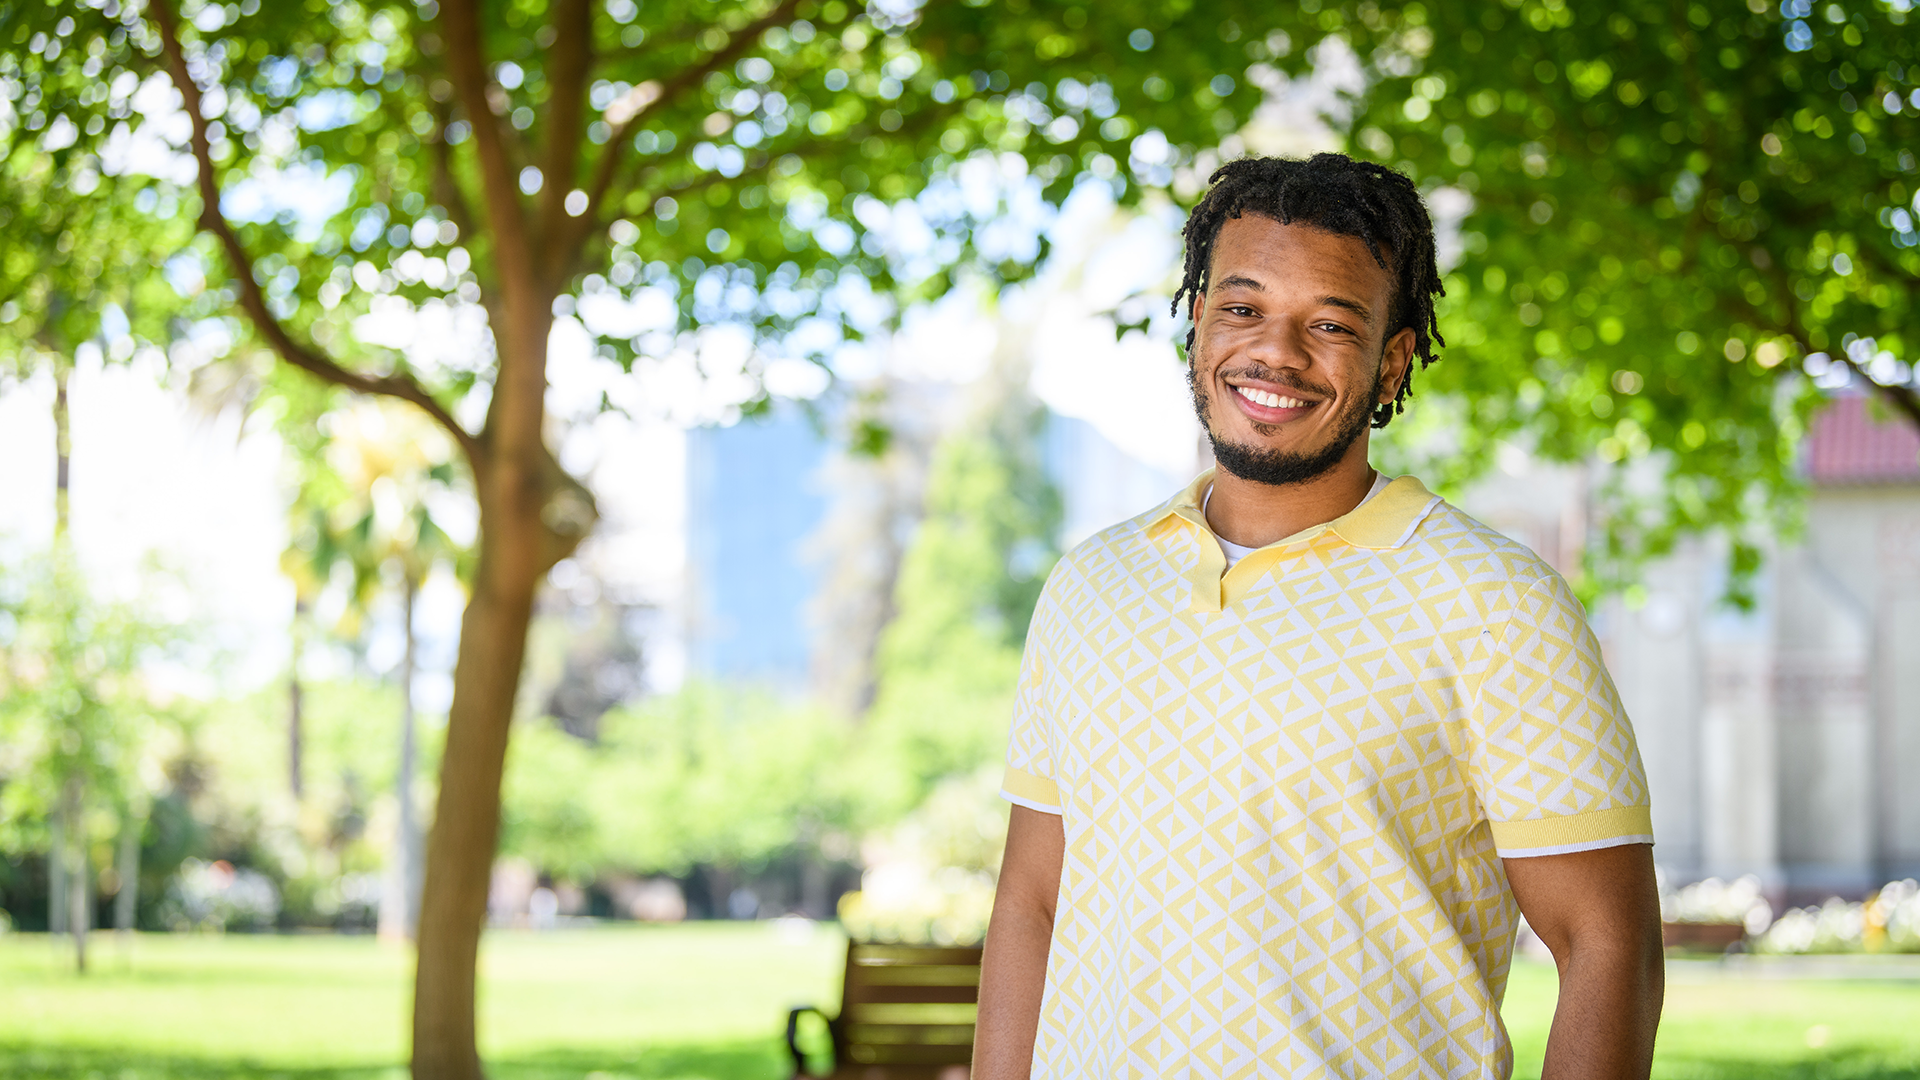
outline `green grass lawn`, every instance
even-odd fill
[[[1671,961],[1653,1076],[1662,1080],[1920,1080],[1920,979],[1824,981],[1764,977],[1769,970],[1793,965],[1763,964],[1760,971],[1720,972],[1712,962]],[[1516,1049],[1516,1078],[1538,1078],[1557,991],[1557,975],[1549,963],[1516,961],[1503,1011]],[[1862,957],[1865,966],[1879,958]]]
[[[356,1080],[402,1076],[410,986],[410,957],[366,937],[140,935],[129,960],[101,935],[90,974],[80,978],[43,935],[0,936],[0,1076],[113,1080],[208,1080],[240,1076]],[[721,924],[660,928],[626,927],[544,933],[505,931],[488,934],[483,945],[479,1028],[491,1076],[532,1079],[549,1077],[772,1078],[783,1076],[784,1047],[778,1036],[788,1008],[801,1002],[835,1006],[845,939],[826,926],[803,938],[768,924]]]
[[[104,936],[97,939],[94,971],[81,979],[43,935],[0,936],[0,1077],[72,1080],[215,1080],[276,1076],[294,1080],[400,1080],[404,1056],[409,957],[368,938],[140,936],[126,957]],[[800,937],[763,923],[489,933],[483,953],[481,1033],[491,1075],[506,1080],[693,1080],[776,1080],[786,1075],[778,1033],[788,1005],[805,1002],[834,1006],[844,941],[828,927]],[[1655,1076],[1684,1080],[1920,1080],[1920,981],[1806,981],[1720,975],[1696,965],[1674,966]],[[1537,1077],[1555,994],[1555,975],[1548,965],[1517,963],[1506,1007],[1521,1077]]]

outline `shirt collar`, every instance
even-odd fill
[[[1202,500],[1216,473],[1210,468],[1170,500],[1146,514],[1145,532],[1158,542],[1175,529],[1174,522],[1185,522],[1189,533],[1206,539],[1198,545],[1199,558],[1188,574],[1195,611],[1218,612],[1241,597],[1285,549],[1329,534],[1353,547],[1375,550],[1397,549],[1410,541],[1419,523],[1442,501],[1411,476],[1396,477],[1382,492],[1342,517],[1311,527],[1256,550],[1228,571],[1223,553],[1201,510]]]
[[[1315,539],[1324,533],[1331,533],[1351,546],[1380,550],[1398,548],[1409,542],[1417,525],[1440,500],[1413,476],[1401,476],[1391,481],[1380,493],[1344,516],[1293,534],[1264,547],[1283,547]],[[1161,506],[1149,512],[1145,529],[1155,537],[1162,533],[1171,519],[1179,518],[1211,534],[1200,506],[1217,472],[1210,468]]]

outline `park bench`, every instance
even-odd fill
[[[810,1012],[824,1019],[831,1037],[834,1060],[830,1080],[946,1080],[965,1076],[971,1060],[982,951],[981,947],[945,947],[849,942],[839,1016],[830,1018],[813,1006],[796,1007],[789,1014],[786,1033],[796,1078],[813,1076],[798,1043],[800,1017]]]
[[[1663,943],[1664,947],[1720,953],[1725,953],[1744,943],[1747,935],[1743,924],[1736,923],[1663,922]]]

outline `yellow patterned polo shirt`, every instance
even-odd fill
[[[1066,845],[1033,1073],[1037,1077],[1506,1078],[1512,1051],[1499,1015],[1518,914],[1500,859],[1652,841],[1646,783],[1632,732],[1579,604],[1563,580],[1533,553],[1401,477],[1349,515],[1256,550],[1223,574],[1226,560],[1198,507],[1211,473],[1165,504],[1079,544],[1052,573],[1036,610],[1023,661],[1003,795],[1018,804],[1063,816]]]

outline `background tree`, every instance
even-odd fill
[[[143,179],[106,176],[98,156],[71,152],[80,131],[41,116],[41,133],[34,140],[11,138],[0,163],[0,229],[8,240],[0,254],[0,386],[45,371],[52,383],[56,453],[52,563],[41,570],[81,584],[71,563],[70,516],[70,385],[78,350],[89,345],[97,358],[115,361],[129,359],[138,343],[164,339],[164,306],[145,301],[169,290],[153,274],[169,248],[184,242],[192,230],[183,223],[153,219],[135,209],[131,202]],[[85,823],[68,821],[86,807],[86,777],[76,771],[65,795],[49,806],[49,930],[74,929],[77,954],[84,965],[84,926],[74,922],[89,910],[90,880],[71,879],[73,838]],[[45,96],[62,97],[86,92],[87,62],[45,72],[43,86],[0,75],[0,129],[12,134],[33,120],[32,108]],[[109,335],[123,344],[109,351],[96,346]]]
[[[1517,0],[1508,3],[1302,4],[1268,45],[1288,56],[1331,35],[1348,41],[1364,62],[1369,90],[1351,105],[1354,151],[1395,163],[1430,189],[1445,185],[1472,197],[1440,319],[1449,358],[1415,385],[1451,398],[1457,409],[1415,408],[1408,434],[1445,427],[1444,454],[1422,470],[1450,483],[1478,476],[1503,440],[1530,446],[1551,460],[1604,462],[1605,544],[1589,553],[1597,584],[1622,582],[1634,564],[1689,532],[1731,526],[1736,577],[1757,567],[1759,545],[1798,506],[1797,445],[1822,383],[1866,386],[1890,412],[1920,426],[1920,399],[1912,365],[1920,338],[1920,162],[1920,37],[1906,3],[1573,3]]]
[[[287,731],[286,750],[288,789],[296,801],[303,798],[305,695],[301,666],[313,629],[312,612],[338,566],[356,565],[355,536],[335,526],[335,508],[351,496],[346,485],[326,462],[327,438],[322,420],[337,403],[337,388],[307,380],[269,377],[265,391],[274,401],[266,406],[277,414],[275,426],[282,438],[293,496],[288,511],[288,545],[280,560],[281,570],[294,587],[294,608],[289,623],[289,657],[287,677]],[[254,407],[253,395],[244,393],[243,407]]]
[[[480,551],[463,632],[426,884],[415,1000],[415,1073],[474,1076],[473,965],[497,832],[500,771],[534,592],[545,570],[577,545],[594,520],[592,498],[556,465],[545,444],[545,358],[554,311],[575,294],[658,287],[691,319],[750,325],[772,351],[807,317],[846,324],[836,268],[852,263],[882,290],[896,283],[873,208],[913,195],[973,149],[1032,153],[1054,198],[1085,168],[1112,176],[1114,151],[1146,125],[1192,127],[1171,86],[1205,86],[1222,58],[1196,48],[1147,83],[1102,81],[1119,70],[1143,4],[1111,9],[1094,21],[1081,6],[1022,15],[950,5],[910,40],[910,9],[858,12],[839,2],[607,4],[344,3],[310,11],[299,5],[174,6],[155,0],[144,6],[38,6],[9,13],[8,81],[35,96],[11,134],[15,147],[40,142],[56,126],[74,155],[104,154],[112,125],[161,128],[165,116],[130,117],[132,95],[164,71],[187,117],[197,222],[212,243],[197,258],[206,296],[234,303],[258,338],[287,363],[350,389],[410,400],[445,428],[467,460],[481,511]],[[387,294],[418,304],[456,298],[485,305],[492,349],[439,370],[417,370],[401,357],[354,342],[350,318]],[[292,208],[240,218],[225,197],[299,166],[339,178],[347,205],[303,236]],[[947,209],[933,251],[901,276],[939,288],[940,270],[980,245],[964,203]],[[469,397],[485,418],[470,430],[449,403]],[[633,363],[634,340],[606,342],[616,360]],[[742,406],[764,401],[750,364]],[[1245,93],[1223,113],[1229,125],[1254,99]],[[1046,99],[1073,69],[1056,115]]]
[[[399,746],[394,788],[398,808],[396,830],[378,928],[384,937],[411,938],[416,930],[424,848],[414,790],[419,753],[413,686],[419,660],[415,613],[421,588],[436,566],[455,570],[466,554],[436,514],[450,499],[465,503],[465,495],[455,488],[454,448],[443,432],[413,410],[394,402],[365,401],[327,415],[327,468],[351,495],[326,509],[330,534],[350,539],[342,546],[353,572],[354,601],[349,610],[364,614],[378,593],[398,587],[403,650],[396,679],[401,695]]]
[[[93,884],[101,870],[112,869],[117,880],[116,920],[123,930],[131,927],[132,891],[137,888],[139,839],[148,798],[143,771],[173,721],[150,693],[143,672],[148,663],[177,636],[177,629],[131,606],[98,598],[67,553],[57,548],[41,559],[29,560],[0,576],[0,740],[9,746],[6,783],[0,786],[0,842],[11,849],[46,849],[50,875],[57,864],[66,882],[64,928],[72,937],[77,969],[85,971],[94,904]],[[100,840],[110,853],[104,866],[95,862]],[[35,836],[34,822],[47,830]]]

